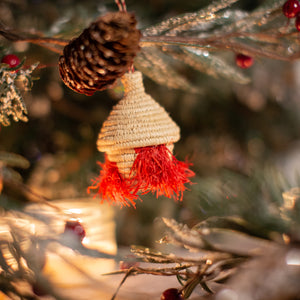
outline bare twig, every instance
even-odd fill
[[[27,34],[14,31],[8,28],[1,22],[0,23],[0,35],[1,35],[8,40],[14,42],[27,42],[31,43],[36,44],[49,50],[57,53],[61,53],[62,49],[57,48],[52,46],[54,45],[59,46],[65,46],[68,42],[68,40],[58,38],[46,37],[30,36]]]

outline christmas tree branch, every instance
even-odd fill
[[[220,34],[202,38],[198,37],[182,36],[171,36],[165,35],[159,36],[151,35],[153,36],[146,35],[141,38],[140,47],[161,46],[171,46],[192,47],[209,51],[225,50],[227,51],[240,52],[255,57],[263,57],[278,60],[291,61],[299,58],[300,54],[298,53],[288,56],[286,52],[281,54],[276,52],[276,50],[272,51],[267,50],[266,47],[262,48],[258,48],[239,42],[235,42],[229,39],[236,38],[245,38],[252,40],[261,41],[265,43],[281,45],[280,39],[287,37],[296,36],[297,33],[293,32],[289,32],[283,33],[279,31],[272,31],[270,32],[261,32],[257,33],[243,32],[231,32],[228,34]],[[61,54],[63,49],[54,47],[59,46],[63,47],[68,44],[69,40],[59,38],[47,37],[32,37],[24,36],[11,30],[5,29],[0,25],[0,34],[8,40],[14,42],[27,42],[41,46],[53,52]]]
[[[213,282],[214,281],[225,280],[236,272],[236,268],[232,267],[228,270],[225,269],[230,265],[232,266],[237,265],[244,261],[244,259],[238,258],[225,259],[225,260],[214,263],[209,260],[203,262],[200,257],[199,263],[186,263],[173,266],[175,267],[155,268],[132,267],[125,270],[121,270],[104,274],[102,275],[110,275],[125,274],[117,289],[111,299],[111,300],[115,299],[121,287],[129,276],[145,274],[149,275],[160,276],[176,276],[183,286],[181,289],[183,294],[188,298],[194,289],[198,284],[205,287],[207,292],[212,293],[212,292],[205,283],[209,281]],[[176,259],[174,256],[173,264]]]
[[[0,22],[0,35],[1,35],[8,40],[12,42],[28,42],[34,44],[36,44],[49,50],[53,52],[60,53],[62,52],[62,49],[60,49],[50,46],[52,45],[61,46],[65,46],[68,42],[68,40],[60,39],[61,38],[46,37],[28,36],[28,34],[20,33],[7,28],[3,23],[4,22]]]
[[[299,58],[299,52],[293,55],[287,56],[285,52],[282,54],[278,53],[275,51],[270,51],[265,48],[257,48],[248,44],[243,44],[243,43],[230,40],[230,38],[237,37],[243,38],[244,37],[255,38],[259,38],[265,41],[270,38],[268,35],[260,33],[259,34],[237,33],[231,33],[226,35],[203,38],[186,37],[170,36],[144,36],[141,40],[140,47],[159,46],[177,46],[192,47],[201,49],[205,49],[207,51],[212,51],[223,50],[246,54],[255,57],[259,57],[257,56],[273,59],[286,61],[290,61]],[[275,43],[274,36],[271,37]]]
[[[183,263],[196,264],[198,265],[204,263],[209,259],[211,261],[215,261],[215,262],[232,258],[232,255],[228,253],[207,252],[200,257],[195,259],[183,257],[175,256],[172,254],[168,255],[159,253],[156,253],[152,251],[149,251],[149,249],[137,248],[136,246],[132,246],[131,251],[135,254],[141,257],[142,257],[143,261],[147,262],[156,263],[176,263],[181,264]]]
[[[216,35],[212,37],[203,38],[195,37],[166,36],[142,36],[140,44],[141,47],[174,45],[181,46],[201,48],[205,49],[209,51],[215,49],[209,49],[214,47],[220,49],[228,49],[228,38],[240,38],[247,37],[253,39],[262,39],[260,40],[276,43],[280,37],[295,35],[295,33],[284,34],[280,33],[271,35],[264,33],[240,33],[236,32],[225,35]],[[61,53],[63,50],[48,46],[51,45],[65,46],[70,41],[65,39],[44,37],[24,37],[19,34],[13,33],[12,31],[1,29],[0,31],[0,35],[13,42],[27,42],[39,45],[45,47],[54,52]],[[258,52],[256,48],[251,48],[247,51],[248,45],[245,45],[243,50],[250,54],[254,54],[276,59],[285,60],[289,60],[288,58],[270,53],[263,54],[262,51]],[[236,46],[232,49],[235,51]]]
[[[24,37],[11,31],[5,30],[1,29],[3,30],[0,30],[0,34],[8,40],[14,42],[27,42],[34,43],[40,45],[48,43],[51,44],[55,45],[64,46],[68,43],[68,40],[58,38],[40,37]]]

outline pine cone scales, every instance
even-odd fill
[[[82,94],[91,95],[96,91],[105,89],[125,73],[132,64],[135,56],[139,49],[140,32],[136,27],[137,22],[133,13],[121,12],[116,12],[112,13],[108,13],[100,18],[83,31],[80,36],[72,40],[64,49],[63,54],[59,60],[59,70],[62,79],[67,86],[77,92]]]

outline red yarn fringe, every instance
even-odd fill
[[[97,194],[102,198],[101,202],[106,201],[111,204],[119,204],[122,206],[128,206],[132,205],[135,209],[136,204],[135,201],[140,198],[136,195],[140,191],[143,195],[150,192],[155,193],[157,197],[163,195],[167,197],[182,201],[183,193],[186,189],[185,184],[191,182],[189,178],[196,174],[189,169],[190,163],[178,161],[168,148],[164,145],[157,146],[142,147],[135,149],[137,156],[133,164],[129,178],[123,178],[119,171],[115,162],[110,162],[105,155],[105,163],[98,163],[102,169],[98,177],[92,180],[93,184],[88,189],[88,194],[93,190],[97,190]]]
[[[192,182],[188,179],[196,174],[189,169],[190,163],[178,161],[169,149],[164,145],[160,145],[154,146],[136,148],[135,151],[137,155],[131,170],[131,189],[139,189],[143,195],[149,192],[156,193],[157,197],[161,195],[178,200],[182,201],[183,193],[186,189],[185,184]]]
[[[97,162],[102,169],[99,176],[92,180],[92,185],[88,187],[87,192],[89,193],[93,190],[97,190],[97,194],[102,198],[101,203],[106,201],[110,204],[119,204],[122,206],[130,206],[130,203],[135,209],[136,203],[134,202],[138,199],[137,192],[128,185],[128,180],[124,179],[120,173],[115,162],[110,162],[105,155],[105,163]]]

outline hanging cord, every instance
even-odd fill
[[[125,0],[115,0],[115,2],[118,7],[119,11],[127,12],[127,8]],[[129,70],[128,68],[129,73],[134,73],[135,71],[133,63],[129,68]]]
[[[127,12],[127,8],[125,0],[115,0],[115,2],[118,7],[119,11]],[[134,70],[134,65],[132,64],[129,69],[128,71],[131,73],[134,73],[135,69]]]
[[[117,4],[119,11],[127,12],[127,8],[126,5],[125,0],[115,0],[116,5]]]
[[[127,12],[127,9],[125,0],[115,0],[115,2],[117,5],[119,9],[119,11],[122,11]],[[129,67],[128,72],[130,73],[134,73],[134,68],[133,64]]]

